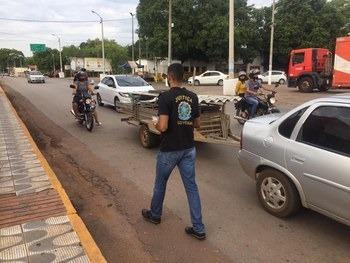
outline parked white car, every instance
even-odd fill
[[[45,76],[39,71],[29,71],[27,75],[27,79],[28,83],[45,83]]]
[[[272,83],[278,83],[282,85],[283,85],[287,83],[287,77],[285,73],[286,72],[280,71],[272,71],[271,79]],[[269,76],[269,72],[266,72],[261,75],[259,75],[259,81],[263,83],[267,83],[268,81]]]
[[[98,85],[97,98],[98,103],[100,106],[107,105],[111,105],[117,108],[117,103],[131,103],[131,99],[129,94],[135,92],[147,92],[155,89],[151,85],[141,78],[137,76],[121,75],[106,75]]]
[[[194,80],[194,84],[198,86],[199,85],[216,85],[223,86],[223,81],[228,78],[228,75],[218,71],[207,71],[202,74],[198,76],[196,76]],[[189,84],[193,84],[193,77],[191,77],[187,80]]]

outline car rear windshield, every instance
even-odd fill
[[[32,71],[28,73],[31,75],[42,75],[42,73],[38,71]]]
[[[118,86],[123,87],[135,87],[148,86],[149,84],[141,78],[140,77],[124,76],[115,76],[116,80],[118,84]]]

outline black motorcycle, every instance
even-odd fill
[[[259,103],[257,108],[256,117],[275,113],[280,113],[280,110],[276,108],[275,104],[276,102],[276,91],[273,91],[269,94],[258,94],[263,97],[257,97]],[[245,97],[242,97],[242,98],[235,100],[234,105],[235,105],[236,113],[236,118],[238,122],[242,125],[249,119],[250,119],[250,107],[251,107],[248,103]]]
[[[92,97],[92,95],[81,93],[79,95],[80,99],[78,105],[78,115],[73,112],[75,111],[71,111],[71,112],[79,122],[80,124],[85,126],[88,131],[92,132],[94,125],[95,121],[94,112],[96,108],[96,102]],[[74,85],[70,85],[71,89],[76,87]]]

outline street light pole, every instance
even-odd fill
[[[51,35],[57,37],[59,46],[59,50],[60,64],[60,71],[62,74],[63,70],[62,55],[61,45],[61,41],[60,37],[55,34],[53,34]]]
[[[172,0],[169,0],[169,14],[168,31],[168,66],[170,66],[172,62]]]
[[[131,31],[132,35],[131,33],[132,41],[132,53],[131,57],[132,61],[135,61],[135,40],[134,36],[135,38],[134,25],[134,18],[135,14],[131,13],[130,12],[131,18]]]
[[[230,0],[229,5],[229,78],[232,79],[234,78],[234,0]]]
[[[273,59],[273,55],[274,37],[275,19],[275,0],[273,0],[272,11],[272,20],[271,31],[270,48],[269,65],[268,86],[272,84],[272,77]]]
[[[55,70],[56,72],[55,65],[55,58],[53,53],[52,52],[53,64],[53,76],[55,76]]]
[[[102,51],[103,67],[103,74],[106,74],[105,56],[104,37],[104,30],[103,19],[98,13],[93,10],[91,12],[96,15],[100,18],[101,29],[102,41],[101,39],[102,45]]]

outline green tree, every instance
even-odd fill
[[[20,51],[13,49],[1,48],[0,51],[0,71],[3,72],[7,71],[7,68],[10,67],[16,66],[19,67],[19,66],[24,64],[25,63],[25,59],[24,54]]]

